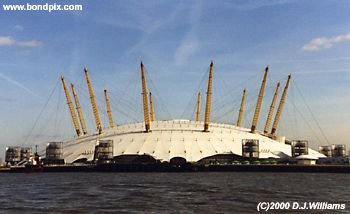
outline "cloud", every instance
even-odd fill
[[[343,42],[350,41],[350,33],[348,34],[335,36],[330,38],[322,37],[316,38],[311,40],[308,44],[304,45],[302,49],[305,51],[317,51],[321,50],[328,49],[334,46],[335,44]]]
[[[191,12],[191,16],[189,21],[191,25],[190,29],[185,36],[180,44],[180,45],[176,50],[174,56],[176,65],[181,65],[183,64],[193,55],[200,49],[200,44],[195,34],[197,27],[199,23],[202,11],[202,7],[201,2],[196,2],[192,11]]]
[[[175,9],[166,2],[159,1],[150,1],[145,4],[140,5],[138,1],[131,1],[127,4],[121,4],[117,2],[111,4],[108,8],[113,8],[118,7],[120,11],[117,18],[114,10],[107,9],[102,11],[104,12],[97,17],[96,21],[119,28],[123,28],[136,30],[142,33],[151,34],[173,19],[176,14],[183,4],[181,3],[175,7]]]
[[[243,1],[222,1],[220,5],[228,9],[232,9],[240,11],[249,11],[258,9],[266,7],[270,7],[284,5],[294,3],[297,1],[295,0],[263,0],[255,1],[249,0],[245,0]]]
[[[17,86],[17,87],[22,89],[30,93],[31,94],[35,95],[35,93],[26,87],[22,84],[15,80],[14,80],[6,75],[2,73],[0,73],[0,79],[2,79],[10,83],[15,86]]]
[[[327,70],[311,70],[299,71],[293,73],[295,74],[325,74],[342,73],[350,73],[350,70],[348,69],[331,69]]]
[[[126,24],[123,20],[123,24],[114,21],[114,25],[118,27],[122,27],[126,25],[130,28],[139,30],[143,32],[143,36],[132,46],[125,52],[125,57],[129,57],[132,53],[134,53],[139,50],[145,45],[153,33],[175,20],[179,12],[182,8],[182,5],[180,4],[172,10],[168,12],[166,16],[162,17],[158,17],[153,15],[153,13],[148,15],[142,12],[140,13],[135,13],[138,14],[143,14],[141,15],[133,15],[134,19],[136,19],[137,20],[131,21],[129,19],[125,19],[129,20]],[[141,10],[144,11],[144,9]]]
[[[189,58],[194,54],[200,49],[199,42],[193,37],[195,36],[187,36],[182,42],[178,49],[176,50],[175,55],[175,62],[177,65],[181,65],[185,63],[187,60]]]
[[[0,36],[0,46],[10,46],[14,45],[24,47],[34,48],[42,46],[42,42],[36,40],[24,41],[17,41],[11,37],[9,36]]]
[[[34,40],[30,40],[32,41],[17,42],[17,45],[25,47],[35,48],[36,47],[40,47],[42,44],[42,42]]]
[[[15,44],[15,40],[8,36],[0,36],[0,46],[10,46]]]
[[[24,30],[24,27],[20,25],[16,25],[12,26],[12,28],[13,30],[22,31]]]

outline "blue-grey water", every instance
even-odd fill
[[[0,213],[7,213],[256,213],[256,207],[259,202],[264,201],[304,202],[317,201],[332,203],[346,203],[346,208],[343,213],[350,211],[350,174],[279,173],[210,173],[40,173],[18,174],[0,173]]]

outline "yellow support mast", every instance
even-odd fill
[[[200,122],[200,110],[201,98],[201,94],[199,91],[197,97],[197,101],[196,116],[196,122]]]
[[[243,118],[244,108],[246,96],[246,89],[244,89],[243,92],[241,103],[239,111],[239,114],[237,122],[237,127],[241,127],[242,122]]]
[[[211,105],[212,87],[213,69],[213,60],[210,65],[209,75],[207,91],[206,104],[205,114],[204,121],[204,132],[209,132],[210,117]]]
[[[256,128],[258,123],[258,120],[261,108],[263,98],[264,94],[264,93],[266,82],[268,71],[268,65],[265,69],[264,77],[261,85],[257,102],[256,108],[255,110],[253,119],[251,128],[251,132],[254,133],[255,133]]]
[[[79,100],[78,98],[73,84],[71,84],[71,87],[74,99],[76,106],[76,111],[77,109],[79,119],[84,136],[85,135],[89,134],[88,133],[84,117],[82,111]]]
[[[148,102],[147,91],[146,80],[145,75],[143,62],[141,60],[141,72],[142,88],[143,102],[144,116],[145,128],[145,132],[149,132],[151,131],[150,126],[150,120],[149,115]]]
[[[67,102],[71,115],[74,127],[77,134],[77,136],[81,136],[81,132],[77,118],[72,102],[71,98],[70,97],[69,92],[64,79],[64,77],[62,74],[61,79],[61,80],[64,90],[67,101]]]
[[[99,114],[98,108],[96,102],[94,93],[92,87],[90,78],[88,72],[87,68],[85,67],[84,69],[87,83],[88,87],[88,90],[90,95],[90,99],[94,116],[97,130],[100,135],[103,131],[103,130]]]
[[[284,89],[280,102],[278,107],[274,122],[272,128],[271,135],[274,137],[276,133],[277,127],[280,121],[281,116],[282,112],[285,102],[287,93],[291,78],[291,74],[290,76],[289,74],[287,82]]]
[[[280,86],[280,82],[278,82],[274,95],[272,101],[269,111],[265,126],[264,130],[264,134],[268,134],[268,130],[269,130],[272,119],[273,114],[274,112],[275,106],[277,99]]]
[[[113,118],[110,104],[108,94],[106,88],[104,91],[106,105],[107,109],[107,113],[110,126],[110,128],[114,128],[115,126],[115,124]]]
[[[153,121],[151,122],[155,121],[155,119],[154,106],[153,101],[152,92],[149,92],[150,109],[150,121]]]

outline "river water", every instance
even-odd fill
[[[257,213],[257,203],[265,201],[292,202],[317,202],[340,203],[346,204],[346,209],[338,212],[346,213],[350,211],[350,174],[276,173],[231,173],[199,172],[197,173],[36,173],[22,174],[0,173],[0,213],[7,213],[135,213]],[[334,210],[327,213],[335,213]]]

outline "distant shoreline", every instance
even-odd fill
[[[238,164],[228,165],[207,165],[185,164],[170,164],[112,164],[90,165],[84,165],[76,166],[78,165],[52,166],[44,166],[42,172],[46,173],[51,172],[122,172],[191,172],[279,172],[290,173],[288,172],[297,173],[350,173],[350,165],[296,165],[274,164],[252,164],[242,165]],[[37,172],[24,167],[13,167],[9,168],[0,168],[0,172],[14,173]]]

